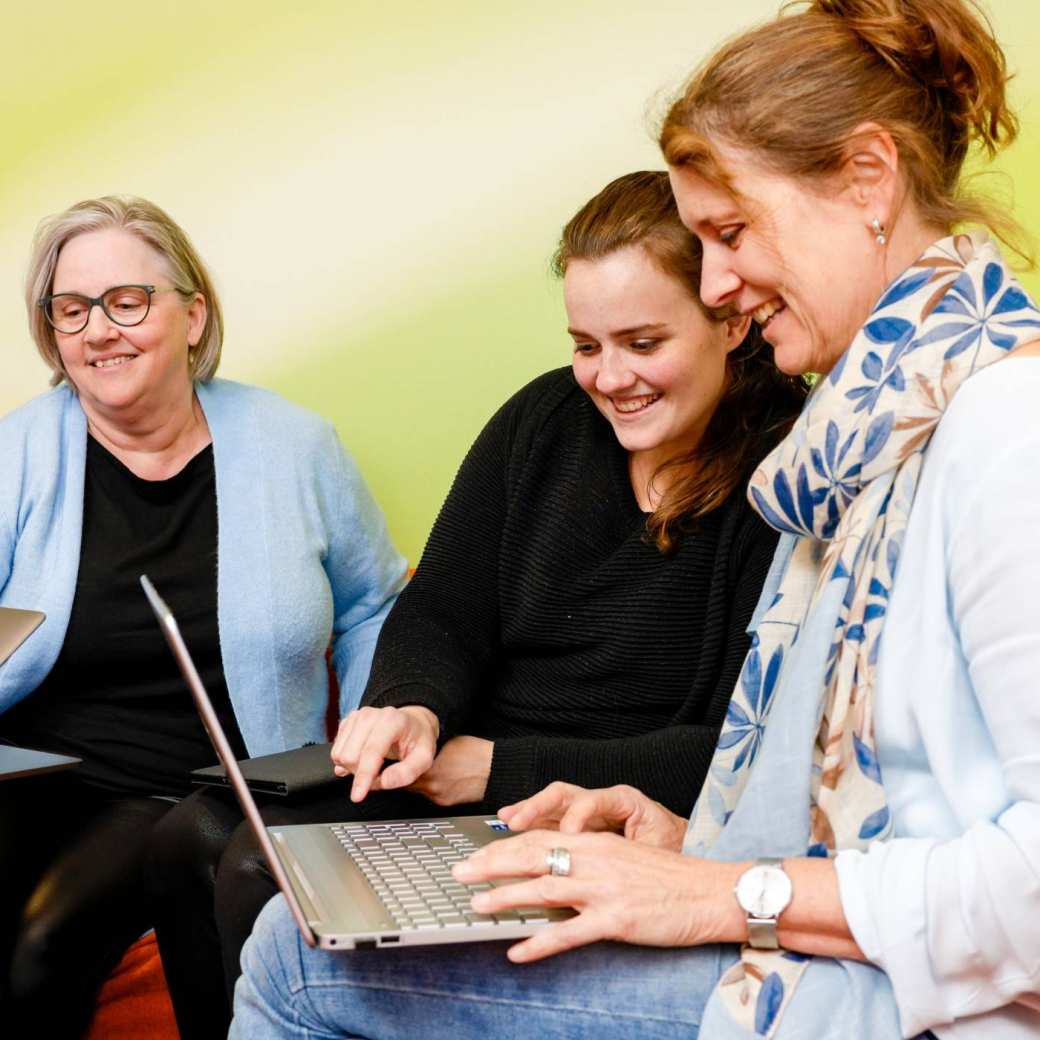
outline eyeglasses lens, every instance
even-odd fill
[[[148,314],[150,303],[148,290],[135,286],[115,287],[105,293],[100,303],[107,317],[117,325],[130,326],[140,324]],[[69,334],[81,331],[87,325],[92,302],[88,297],[71,293],[52,296],[47,307],[48,320],[57,331]]]

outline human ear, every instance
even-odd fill
[[[896,195],[899,183],[899,154],[891,133],[874,122],[866,122],[856,127],[846,142],[840,174],[844,196],[863,211],[867,225],[876,217],[883,224],[888,224],[895,210]]]
[[[752,318],[748,315],[734,315],[723,320],[723,324],[725,331],[725,344],[727,353],[731,352],[743,342],[748,333]]]
[[[190,348],[194,349],[201,339],[208,315],[208,309],[205,297],[197,292],[189,303],[187,309],[187,341]]]

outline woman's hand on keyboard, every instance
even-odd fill
[[[551,924],[509,949],[508,956],[514,962],[529,962],[602,939],[656,946],[689,946],[712,942],[738,942],[746,937],[746,918],[731,894],[737,879],[750,863],[725,863],[700,859],[630,841],[615,834],[586,833],[563,836],[557,831],[537,830],[492,842],[453,867],[454,879],[466,885],[509,880],[474,895],[471,906],[475,913],[496,914],[523,908],[572,907],[577,916]],[[569,873],[563,877],[550,875],[550,853],[561,847],[569,852]]]
[[[591,790],[558,781],[529,798],[499,810],[499,817],[517,832],[538,828],[558,829],[561,833],[575,834],[585,831],[614,831],[637,843],[677,851],[681,849],[687,822],[635,788],[627,785]]]
[[[341,723],[330,753],[338,776],[354,775],[350,798],[354,802],[361,802],[371,790],[386,790],[405,787],[415,782],[433,764],[439,732],[439,720],[428,708],[412,705],[400,708],[390,707],[379,708],[365,707],[350,713]],[[398,760],[383,769],[386,759]]]

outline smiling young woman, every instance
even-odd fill
[[[574,345],[572,367],[541,376],[505,405],[482,433],[456,479],[418,570],[384,629],[363,712],[344,721],[332,755],[344,772],[354,772],[354,795],[408,785],[430,795],[458,770],[470,776],[465,801],[496,806],[553,779],[597,776],[649,784],[665,803],[686,808],[690,791],[675,780],[680,772],[700,784],[700,746],[724,711],[730,652],[746,644],[745,595],[765,577],[753,561],[771,539],[753,519],[740,488],[754,464],[785,431],[805,399],[806,383],[776,372],[748,320],[706,308],[697,295],[701,249],[681,223],[665,172],[642,172],[619,177],[585,205],[565,227],[555,259]],[[464,756],[450,739],[435,760],[436,743],[447,733],[459,740],[481,739]],[[410,665],[403,649],[418,642],[431,648],[421,664]],[[474,625],[473,603],[483,602],[484,624]],[[442,651],[444,626],[453,634],[448,651]],[[599,741],[579,744],[568,738],[587,735]],[[379,775],[385,757],[400,759]]]
[[[640,172],[616,179],[581,209],[565,228],[552,266],[562,279],[570,333],[574,341],[573,376],[611,426],[627,456],[633,491],[648,516],[648,532],[666,553],[699,516],[725,502],[758,459],[766,453],[804,399],[806,385],[799,375],[788,379],[771,365],[768,351],[748,317],[704,302],[701,293],[703,252],[699,242],[676,217],[676,202],[662,172]]]
[[[672,459],[696,449],[724,391],[727,354],[742,343],[750,323],[746,320],[713,322],[686,287],[665,272],[641,244],[622,248],[599,259],[570,259],[564,273],[564,298],[575,346],[572,366],[575,379],[611,426],[618,443],[627,451],[634,492],[644,512],[653,513],[665,490],[664,472],[656,482],[653,476]]]

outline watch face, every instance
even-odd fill
[[[738,881],[736,888],[736,897],[741,907],[753,917],[774,918],[779,915],[791,900],[792,890],[790,879],[781,868],[773,866],[753,866],[743,873]]]

